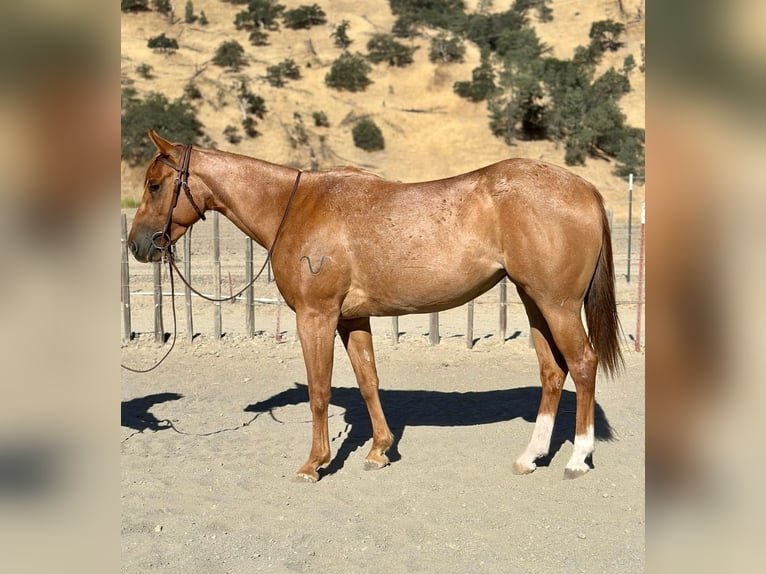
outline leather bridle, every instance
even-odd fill
[[[176,171],[177,175],[174,181],[174,188],[164,230],[153,234],[151,240],[155,248],[165,252],[169,251],[171,243],[171,235],[172,215],[180,196],[181,189],[183,189],[187,198],[200,219],[205,220],[205,216],[203,212],[197,205],[192,196],[188,182],[189,174],[189,168],[192,146],[187,144],[183,146],[181,161],[179,165],[175,165],[168,160],[167,156],[162,155],[158,157],[158,160]],[[165,239],[165,245],[158,245],[158,239]]]

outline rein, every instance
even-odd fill
[[[298,170],[297,175],[281,220],[277,229],[274,240],[260,269],[253,279],[234,295],[222,298],[214,298],[206,295],[195,289],[177,267],[172,249],[170,231],[172,223],[172,213],[177,204],[182,187],[191,204],[201,219],[206,220],[204,214],[194,202],[188,183],[190,158],[192,145],[185,145],[183,151],[181,165],[175,166],[162,156],[158,159],[176,171],[178,175],[175,180],[173,195],[164,230],[153,234],[151,240],[154,247],[163,253],[163,260],[168,262],[171,291],[171,302],[173,321],[173,337],[170,347],[157,363],[146,369],[138,369],[127,366],[121,363],[121,367],[129,371],[137,373],[147,373],[158,367],[169,355],[174,348],[177,336],[177,323],[175,303],[175,292],[173,274],[174,269],[182,281],[189,289],[202,298],[212,302],[223,302],[232,300],[238,297],[260,277],[271,259],[289,212],[301,178],[302,170]],[[164,239],[164,245],[158,244],[157,239]]]

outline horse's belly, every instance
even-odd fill
[[[341,305],[341,315],[346,318],[370,316],[394,316],[410,314],[436,312],[460,306],[480,295],[497,283],[504,276],[505,272],[501,269],[480,275],[455,274],[449,277],[438,277],[425,273],[412,277],[405,275],[372,282],[368,285],[354,285],[348,292]]]

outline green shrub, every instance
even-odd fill
[[[231,125],[227,125],[223,132],[224,137],[226,138],[228,142],[233,144],[237,144],[241,142],[242,138],[239,134],[238,127]]]
[[[136,71],[139,75],[141,77],[145,79],[153,79],[154,75],[152,74],[153,68],[150,64],[142,63],[136,67]]]
[[[222,67],[229,67],[236,71],[246,63],[244,56],[244,48],[235,40],[222,42],[218,47],[212,60],[215,65]]]
[[[385,146],[384,138],[381,131],[374,121],[368,118],[364,118],[357,123],[352,130],[353,141],[356,146],[366,151],[384,150]]]
[[[121,12],[132,12],[149,11],[148,0],[121,0]]]
[[[413,55],[416,48],[406,46],[393,38],[392,34],[377,33],[372,36],[367,44],[368,54],[367,59],[374,63],[387,62],[390,66],[403,67],[413,62]]]
[[[266,79],[273,87],[280,87],[284,86],[285,82],[283,78],[286,78],[295,80],[301,78],[300,69],[291,57],[276,65],[267,67]]]
[[[327,86],[338,90],[355,92],[360,91],[364,91],[369,84],[373,82],[367,77],[372,69],[362,55],[345,52],[337,59],[333,63],[329,72],[325,77],[325,82]]]
[[[172,52],[178,49],[179,45],[176,39],[166,37],[164,33],[149,39],[147,43],[147,47],[162,52]]]
[[[326,115],[323,111],[316,111],[312,113],[313,120],[314,118],[314,123],[316,127],[330,127],[329,121]]]
[[[292,29],[305,29],[326,23],[326,15],[320,6],[314,4],[310,6],[302,5],[297,8],[285,11],[283,17],[285,27]]]

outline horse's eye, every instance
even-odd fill
[[[148,187],[149,191],[153,193],[159,191],[160,187],[161,189],[161,184],[159,183],[150,183]]]

